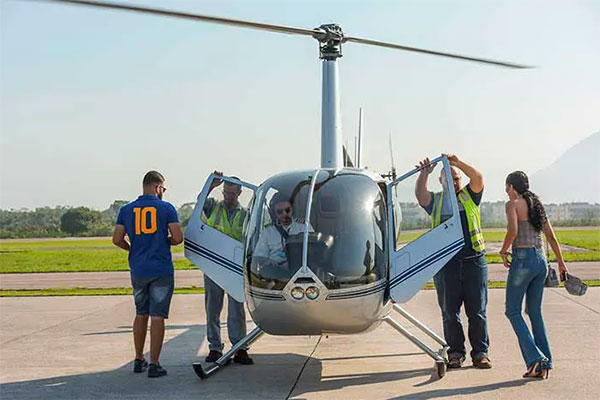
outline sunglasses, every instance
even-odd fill
[[[278,215],[282,215],[280,214],[287,213],[287,214],[291,213],[291,207],[288,207],[284,209],[276,209],[277,216]]]
[[[162,192],[166,192],[167,190],[168,189],[164,186],[162,185],[158,185],[160,186],[156,186],[161,189],[162,189]]]

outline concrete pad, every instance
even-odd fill
[[[442,397],[504,399],[598,399],[600,395],[598,364],[600,360],[600,289],[590,288],[584,297],[569,296],[564,289],[547,289],[544,301],[544,312],[556,366],[547,382],[520,378],[525,369],[515,336],[504,314],[504,290],[491,290],[488,312],[494,369],[478,370],[470,367],[451,371],[441,381],[435,377],[432,360],[422,353],[402,336],[385,324],[366,334],[346,336],[300,337],[263,336],[250,350],[257,364],[250,366],[231,365],[203,382],[195,375],[190,365],[206,354],[203,295],[177,295],[173,300],[161,362],[169,372],[169,376],[150,380],[143,374],[133,374],[131,362],[133,354],[130,324],[134,316],[133,301],[129,296],[38,298],[0,298],[0,398],[5,399],[173,398],[248,399],[342,399],[438,398]],[[405,308],[437,332],[441,332],[441,322],[434,291],[421,291]]]

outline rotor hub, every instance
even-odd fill
[[[319,58],[327,60],[334,60],[342,56],[342,44],[344,41],[344,34],[340,26],[336,24],[324,24],[315,29],[319,32],[313,34],[313,37],[319,41]]]

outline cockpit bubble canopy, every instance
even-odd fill
[[[281,174],[267,180],[257,191],[247,232],[246,268],[250,284],[262,289],[281,290],[303,264],[303,257],[306,252],[306,264],[328,289],[338,289],[371,283],[385,278],[386,210],[383,192],[372,178],[360,172],[349,170],[313,170]]]

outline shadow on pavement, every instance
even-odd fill
[[[316,370],[305,371],[300,381],[301,383],[300,387],[295,390],[291,399],[298,400],[304,399],[302,396],[313,392],[323,393],[329,391],[333,391],[353,386],[369,385],[384,382],[395,381],[419,377],[430,377],[434,368],[428,368],[388,372],[371,373],[334,375],[322,376],[321,367]]]
[[[256,364],[250,367],[232,364],[205,380],[200,380],[193,371],[191,364],[203,359],[197,354],[205,338],[205,325],[168,325],[166,330],[181,330],[180,334],[165,342],[161,357],[161,364],[170,372],[166,378],[148,379],[145,373],[137,374],[132,373],[132,361],[115,369],[84,374],[58,376],[50,378],[2,384],[0,390],[2,399],[79,399],[134,398],[172,398],[177,399],[198,398],[223,399],[285,399],[296,384],[298,377],[304,366],[308,366],[299,378],[299,394],[328,391],[350,386],[365,385],[381,382],[430,375],[433,369],[426,369],[389,372],[322,376],[322,360],[299,354],[287,353],[269,354],[251,353]],[[131,333],[131,327],[120,326],[109,330],[80,334],[89,338],[105,335]],[[328,358],[324,360],[338,360],[369,357],[350,357]],[[377,357],[412,355],[412,353],[382,355]]]
[[[450,397],[464,395],[478,394],[498,390],[498,389],[522,386],[533,381],[523,379],[513,380],[471,387],[447,389],[437,389],[403,396],[399,396],[394,399],[428,399]]]

